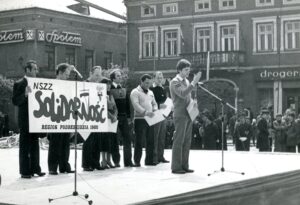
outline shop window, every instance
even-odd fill
[[[104,69],[110,69],[112,67],[113,61],[113,54],[112,52],[104,51]]]
[[[65,62],[71,65],[76,65],[75,60],[75,48],[73,47],[66,47],[65,54]]]
[[[56,62],[54,61],[56,61],[55,54],[55,46],[51,45],[46,45],[45,49],[47,62],[47,70],[51,70],[54,71],[55,69]]]
[[[85,57],[85,68],[88,73],[92,68],[94,65],[94,51],[92,50],[86,50]]]

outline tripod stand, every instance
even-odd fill
[[[231,108],[235,110],[236,112],[236,108],[231,105],[228,103],[227,103],[222,99],[216,95],[205,88],[198,84],[198,87],[202,89],[204,91],[212,96],[216,99],[221,103],[221,115],[222,113],[221,125],[222,129],[220,130],[222,131],[221,136],[221,152],[222,156],[221,169],[219,170],[214,171],[213,173],[209,173],[208,176],[210,176],[217,173],[224,172],[226,171],[227,172],[239,174],[243,175],[246,173],[242,172],[239,172],[235,171],[225,170],[224,165],[224,105],[226,105]]]
[[[88,202],[89,205],[92,205],[93,203],[93,201],[92,200],[88,200],[89,195],[88,194],[80,195],[77,190],[77,142],[78,132],[77,128],[78,120],[78,110],[74,110],[75,118],[75,134],[74,138],[75,147],[74,145],[75,157],[75,162],[74,166],[75,170],[74,175],[74,190],[72,194],[55,198],[49,198],[49,203],[50,203],[55,200],[61,199],[73,196],[76,196]],[[75,72],[75,96],[77,99],[77,88],[78,76],[77,72]]]

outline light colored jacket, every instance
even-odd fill
[[[189,117],[189,115],[187,111],[187,106],[189,105],[191,98],[191,93],[194,87],[192,84],[191,85],[187,79],[184,79],[184,80],[178,75],[170,81],[170,92],[171,96],[174,106],[174,117]]]
[[[131,102],[133,106],[134,110],[134,119],[144,119],[145,113],[147,111],[149,112],[153,112],[157,110],[158,108],[157,104],[155,100],[153,92],[150,90],[148,90],[147,94],[144,92],[140,85],[137,88],[133,89],[130,95]]]

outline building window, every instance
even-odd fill
[[[181,51],[181,38],[183,38],[182,34],[181,33],[180,25],[168,25],[164,26],[161,26],[161,57],[178,57]]]
[[[178,31],[176,30],[171,30],[169,31],[165,31],[164,36],[164,43],[165,41],[164,50],[164,56],[167,57],[177,56],[178,54]]]
[[[300,48],[300,20],[296,21],[285,22],[285,48],[288,50],[299,50]]]
[[[88,74],[89,72],[92,68],[94,65],[94,51],[92,50],[86,50],[85,57],[85,68],[87,72]]]
[[[46,52],[47,66],[47,70],[53,70],[51,71],[55,70],[56,61],[55,54],[55,46],[51,45],[46,45],[45,52]]]
[[[211,9],[211,0],[198,0],[196,1],[195,2],[195,12],[199,12],[210,11]]]
[[[264,17],[252,18],[253,22],[253,53],[260,52],[275,52],[277,49],[277,19],[276,15],[271,17]]]
[[[104,51],[104,69],[108,69],[112,68],[113,60],[113,54],[112,52]]]
[[[256,5],[257,7],[268,6],[274,6],[274,0],[256,0]]]
[[[196,30],[196,52],[204,52],[211,51],[211,39],[212,41],[211,34],[211,28],[199,28],[197,29]]]
[[[222,10],[232,9],[236,9],[236,0],[219,0],[219,9]]]
[[[141,8],[141,16],[144,17],[151,17],[156,16],[156,6],[154,5],[142,5]]]
[[[258,24],[257,27],[257,39],[258,43],[257,47],[258,51],[273,51],[274,45],[273,47],[274,37],[274,31],[273,24],[271,23],[268,23],[264,24]]]
[[[283,0],[283,4],[293,4],[300,3],[300,0]]]
[[[232,51],[239,50],[239,21],[237,20],[232,20],[230,21],[217,21],[218,33],[218,50],[221,51]]]
[[[123,68],[127,66],[126,55],[125,53],[121,53],[120,55],[121,63],[121,68]]]
[[[177,3],[173,3],[171,4],[163,4],[163,15],[171,15],[178,14],[178,5]]]
[[[155,55],[155,33],[154,31],[152,32],[143,32],[142,37],[143,35],[143,58],[153,58]]]
[[[71,47],[66,47],[65,54],[65,62],[66,62],[71,65],[76,65],[75,58],[75,48]]]
[[[140,59],[144,58],[145,59],[149,58],[158,57],[158,27],[156,26],[154,27],[143,27],[139,28],[139,57]]]
[[[204,22],[202,23],[195,23],[193,26],[193,52],[201,52],[214,51],[214,22]]]

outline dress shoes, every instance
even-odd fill
[[[45,176],[45,173],[43,172],[39,172],[37,173],[33,173],[32,176],[34,176],[34,174],[39,175],[37,176],[41,177]]]
[[[169,163],[169,161],[165,159],[158,161],[164,163]]]
[[[141,164],[140,163],[136,163],[135,162],[134,167],[141,167]]]
[[[115,167],[118,168],[120,167],[120,164],[115,164]]]
[[[175,174],[185,174],[187,172],[183,170],[172,170],[172,173]]]
[[[146,166],[156,166],[158,164],[156,163],[152,162],[154,163],[145,163]]]
[[[32,178],[31,177],[31,175],[21,175],[21,178],[28,179]]]
[[[56,171],[49,171],[49,175],[58,175],[58,172]]]
[[[191,169],[185,169],[184,171],[187,173],[193,173],[195,171]]]
[[[69,170],[64,173],[69,173],[67,174],[71,173],[75,173],[75,170]]]
[[[97,170],[104,170],[106,168],[100,167],[102,166],[98,166],[94,168]]]
[[[90,172],[94,170],[93,168],[83,168],[84,171],[86,171]]]

